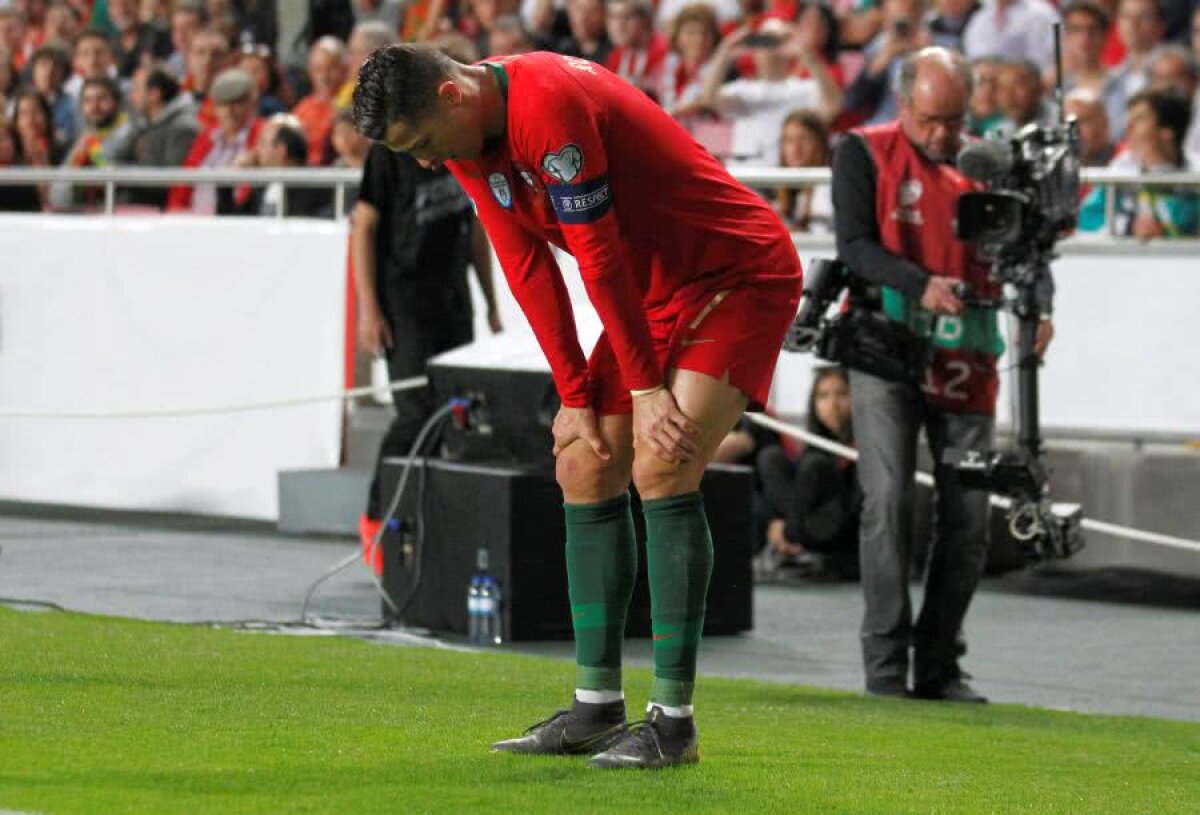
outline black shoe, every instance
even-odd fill
[[[590,705],[577,703],[572,710],[559,710],[551,717],[528,728],[522,736],[497,742],[491,745],[492,752],[550,755],[571,755],[594,754],[608,749],[622,737],[626,730],[624,702],[607,705]],[[594,709],[586,716],[581,710]]]
[[[865,691],[867,696],[886,698],[899,698],[906,699],[912,697],[904,678],[896,677],[885,677],[874,679],[867,679]]]
[[[633,768],[652,769],[698,763],[700,759],[698,732],[692,717],[678,718],[666,716],[660,707],[653,706],[646,720],[629,725],[621,739],[609,749],[594,756],[589,762],[590,766],[607,769]]]
[[[914,689],[914,696],[920,699],[946,701],[965,703],[984,704],[988,702],[987,698],[974,689],[959,677],[939,684],[921,685]]]

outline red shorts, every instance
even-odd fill
[[[718,379],[725,379],[749,397],[749,410],[762,410],[766,403],[775,366],[787,331],[798,309],[801,283],[798,275],[794,278],[773,278],[727,289],[681,296],[666,310],[650,316],[648,321],[656,355],[664,371],[676,368],[705,374]],[[617,415],[632,413],[631,396],[623,381],[616,358],[606,333],[602,333],[589,358],[592,403],[598,415]]]

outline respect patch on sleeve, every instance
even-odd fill
[[[559,221],[564,224],[585,224],[597,221],[609,211],[611,203],[611,197],[608,177],[603,177],[576,184],[565,184],[547,185],[547,191]]]

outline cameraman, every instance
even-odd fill
[[[871,294],[857,304],[878,309],[932,345],[932,357],[923,377],[915,371],[912,382],[889,381],[858,371],[851,371],[852,403],[859,454],[858,475],[864,498],[860,536],[860,556],[866,608],[861,633],[868,694],[981,703],[987,701],[963,680],[955,641],[986,561],[988,494],[961,489],[941,466],[937,467],[936,530],[928,564],[923,606],[914,626],[908,591],[908,538],[911,526],[917,434],[923,424],[936,462],[948,448],[990,449],[997,389],[996,357],[1002,350],[995,309],[963,306],[958,287],[965,283],[976,297],[995,298],[1000,292],[970,247],[953,236],[956,203],[960,193],[976,188],[953,164],[960,146],[972,84],[972,69],[961,54],[933,46],[907,57],[898,75],[898,119],[852,133],[835,152],[833,192],[838,254],[855,276],[869,284]],[[1037,334],[1039,355],[1053,332],[1045,321]],[[913,687],[907,685],[910,646],[913,650]]]

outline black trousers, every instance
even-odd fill
[[[464,275],[440,280],[388,281],[379,291],[380,304],[392,331],[392,347],[387,350],[387,362],[390,381],[424,375],[429,358],[473,341],[473,316],[468,289]],[[435,410],[428,389],[420,388],[392,392],[396,414],[380,445],[365,512],[369,518],[379,519],[386,506],[380,492],[380,467],[384,457],[400,457],[408,454],[422,427]]]

